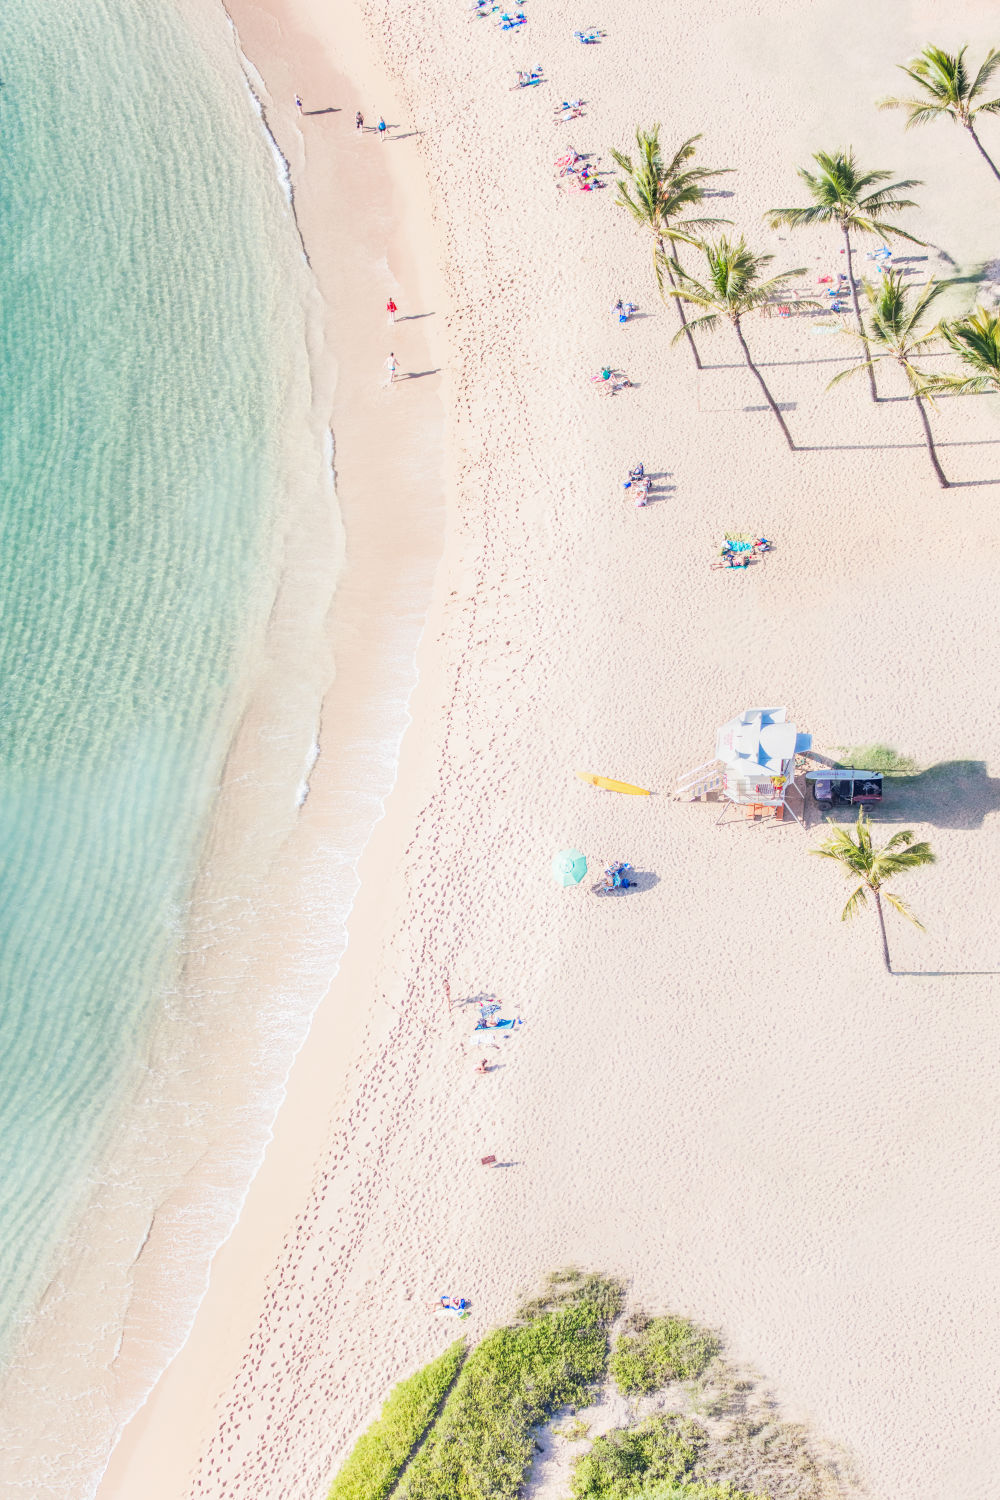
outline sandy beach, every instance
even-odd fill
[[[707,165],[733,168],[712,208],[774,255],[774,268],[807,267],[801,286],[841,269],[834,233],[768,231],[761,215],[798,198],[795,170],[811,153],[852,143],[865,163],[923,180],[906,224],[925,244],[913,277],[978,270],[995,256],[995,185],[956,130],[908,133],[873,102],[896,86],[893,66],[939,36],[931,6],[875,11],[850,0],[837,14],[787,1],[735,5],[651,0],[640,25],[624,0],[607,0],[600,46],[580,47],[573,29],[594,20],[566,0],[527,0],[528,26],[509,35],[463,8],[311,0],[232,5],[241,43],[289,167],[302,236],[326,309],[319,360],[334,352],[337,488],[348,549],[332,634],[340,702],[365,704],[372,632],[422,591],[440,554],[396,784],[361,863],[347,951],[297,1059],[272,1139],[183,1348],[126,1429],[99,1490],[102,1500],[314,1500],[394,1381],[432,1357],[454,1331],[428,1316],[425,1301],[446,1289],[472,1299],[474,1336],[508,1315],[544,1272],[568,1261],[627,1277],[634,1299],[720,1328],[737,1357],[759,1369],[787,1412],[849,1455],[873,1500],[991,1496],[1000,1316],[985,1287],[998,1249],[996,950],[991,876],[1000,850],[994,640],[989,612],[1000,436],[993,399],[947,400],[933,414],[950,491],[931,472],[911,402],[871,405],[863,380],[826,392],[827,381],[856,351],[847,337],[817,338],[807,317],[753,321],[747,332],[802,451],[790,454],[727,329],[701,341],[705,370],[672,344],[676,316],[656,299],[649,248],[605,191],[568,194],[553,179],[553,160],[569,144],[608,165],[639,125],[659,121],[670,147],[698,131]],[[676,776],[711,757],[716,726],[750,704],[784,704],[820,750],[882,741],[934,772],[887,793],[879,828],[915,827],[939,863],[913,876],[905,891],[928,931],[896,921],[890,934],[897,976],[882,969],[873,917],[838,923],[844,884],[810,850],[817,809],[808,828],[716,826],[713,806],[673,801]],[[321,880],[356,765],[364,770],[364,718],[349,735],[355,762],[322,740],[301,830],[281,852],[289,905],[270,929],[292,972],[323,918],[313,888],[303,903],[303,870]],[[165,1316],[156,1275],[139,1286],[110,1401],[133,1407],[150,1382],[145,1340]],[[642,878],[627,900],[551,881],[551,855],[576,844],[596,869],[627,858]],[[495,995],[526,1020],[496,1066],[478,1077],[467,1044],[479,995]],[[708,566],[725,530],[760,531],[776,540],[764,563],[736,577]],[[979,6],[954,6],[943,44],[994,42]],[[660,477],[655,501],[639,512],[622,497],[621,478],[637,460]],[[649,799],[617,798],[579,782],[577,768],[653,789]],[[589,377],[605,363],[633,382],[612,398]],[[354,132],[354,109],[390,123],[389,140]],[[516,91],[514,69],[544,63],[545,87]],[[408,377],[380,386],[391,347]],[[586,100],[581,119],[553,114],[563,97]],[[619,296],[639,305],[626,327],[609,308]],[[396,664],[402,700],[413,682],[411,658]],[[385,297],[412,321],[385,327]],[[486,1172],[479,1158],[496,1154],[507,1168]]]

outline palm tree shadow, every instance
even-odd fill
[[[988,814],[1000,812],[1000,778],[990,778],[985,761],[973,760],[944,761],[914,775],[885,777],[882,803],[865,809],[871,823],[928,823],[936,827],[972,830],[981,829]],[[842,816],[837,821],[853,821],[857,811],[846,806],[837,810]],[[810,795],[806,804],[811,814],[818,809]]]
[[[992,977],[1000,974],[1000,970],[994,971],[905,971],[892,968],[890,972],[895,977]]]

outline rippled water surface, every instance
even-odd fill
[[[289,261],[289,229],[273,159],[234,69],[226,87],[168,3],[21,0],[6,8],[0,46],[0,779],[0,1344],[43,1284],[54,1245],[79,1203],[117,1102],[134,1076],[162,989],[172,974],[190,885],[238,703],[234,690],[249,642],[268,604],[269,553],[278,479],[278,426],[290,352],[282,352],[282,275]]]

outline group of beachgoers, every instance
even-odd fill
[[[378,134],[380,140],[385,140],[389,129],[383,117],[380,115],[376,126],[368,128]],[[363,133],[366,128],[363,113],[358,109],[355,118],[355,128],[357,133]],[[302,99],[297,92],[294,97],[295,108],[300,116],[305,113]],[[323,110],[319,113],[327,113],[327,110]]]
[[[558,185],[568,191],[591,191],[605,187],[605,182],[597,168],[591,164],[587,157],[570,148],[558,157],[554,161],[555,178]]]
[[[381,141],[387,139],[389,128],[383,116],[380,115],[376,125],[366,127],[363,113],[359,108],[355,116],[355,129],[358,134],[363,134],[366,129],[377,134]],[[394,353],[390,351],[384,366],[387,372],[387,378],[384,383],[390,385],[395,384],[399,366]],[[397,307],[391,295],[386,305],[387,320],[390,326],[394,324]],[[303,100],[297,92],[293,98],[296,109],[300,117],[304,112]]]
[[[817,278],[817,284],[821,290],[818,295],[827,299],[826,311],[842,315],[850,311],[850,283],[847,275],[843,270],[834,274],[824,274]],[[874,268],[883,278],[893,270],[893,253],[889,245],[883,245],[872,251],[866,252],[867,259],[873,263]],[[778,316],[790,317],[795,303],[778,303],[777,308]],[[835,326],[818,324],[815,332],[835,331]],[[817,305],[815,298],[811,298],[803,305],[811,312]]]
[[[630,469],[627,477],[623,482],[623,488],[634,492],[632,497],[637,508],[642,508],[647,505],[652,487],[652,479],[645,471],[643,463],[639,462]]]
[[[472,0],[471,6],[473,17],[487,19],[495,15],[499,17],[497,24],[501,30],[508,31],[524,26],[527,22],[523,9],[519,8],[512,14],[495,0]]]
[[[763,536],[753,537],[745,536],[727,537],[719,554],[719,559],[710,566],[716,569],[731,569],[744,570],[772,550],[774,545],[771,540]]]

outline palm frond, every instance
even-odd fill
[[[942,322],[940,326],[941,335],[971,373],[969,376],[948,378],[965,382],[970,390],[976,388],[968,382],[981,382],[979,389],[1000,390],[1000,314],[978,307],[973,313],[959,320]]]
[[[867,906],[867,890],[864,884],[857,887],[848,900],[841,914],[841,921],[846,921],[851,919],[861,910]]]
[[[890,840],[889,844],[885,846],[880,856],[881,866],[888,875],[907,869],[915,868],[936,862],[937,858],[928,842],[910,843],[908,847],[889,852],[894,841]],[[912,839],[912,833],[908,836]]]
[[[946,105],[916,104],[912,106],[904,128],[907,130],[939,119],[942,114],[949,114],[953,112]]]
[[[724,218],[708,217],[692,217],[671,223],[664,237],[682,242],[701,243],[693,238],[686,239],[694,229],[705,228],[723,225],[731,225],[733,221]]]
[[[873,219],[869,221],[870,227],[864,226],[859,222],[851,225],[852,228],[857,229],[864,233],[874,233],[884,239],[894,238],[901,239],[921,247],[925,246],[926,242],[896,226],[877,220]]]
[[[832,830],[821,843],[809,851],[811,854],[836,860],[847,867],[847,873],[863,873],[860,852],[851,835],[849,830],[828,820],[828,825]]]
[[[688,319],[686,327],[681,327],[671,339],[671,346],[677,343],[686,336],[688,330],[693,331],[713,332],[718,328],[720,314],[710,313],[696,319]],[[675,297],[679,295],[675,290],[669,294]]]
[[[926,931],[926,929],[905,902],[899,896],[887,891],[882,891],[881,894],[890,905],[901,915],[922,931]]]
[[[917,206],[912,202],[900,200],[900,195],[924,184],[921,179],[906,179],[893,182],[881,182],[873,192],[867,193],[861,191],[870,184],[863,179],[858,179],[855,185],[855,193],[859,207],[870,212],[879,212],[878,204],[882,202],[893,203],[899,200],[899,207],[912,207]],[[880,179],[887,178],[892,174],[880,173],[871,175]]]
[[[875,358],[853,363],[833,377],[826,386],[826,391],[848,379],[864,371],[875,369],[879,356]],[[852,333],[854,330],[845,330]],[[855,335],[860,339],[861,335]]]
[[[968,97],[970,102],[977,98],[985,89],[993,74],[1000,65],[1000,50],[990,49],[968,91]]]
[[[794,228],[829,222],[835,217],[834,210],[824,205],[816,204],[795,208],[771,209],[764,214],[765,220],[772,229],[786,226]]]
[[[924,100],[907,99],[896,97],[887,97],[877,101],[877,108],[881,110],[894,109],[905,109],[910,112],[910,117],[906,123],[906,128],[918,123],[925,123],[948,111],[943,104],[934,104]],[[927,118],[917,118],[923,116]]]
[[[997,393],[1000,389],[1000,385],[988,376],[965,376],[943,373],[929,375],[926,379],[926,391],[929,397],[937,395],[948,395],[959,396]]]

